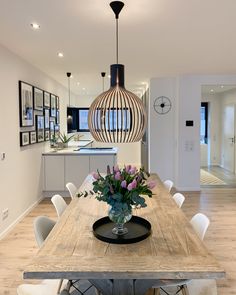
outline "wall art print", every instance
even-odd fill
[[[33,101],[33,86],[29,84],[22,81],[19,81],[19,86],[20,114],[20,127],[30,127],[34,125],[34,120]]]

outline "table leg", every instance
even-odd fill
[[[89,280],[102,294],[103,295],[145,295],[149,288],[150,289],[153,285],[157,286],[159,281],[157,280],[151,280],[147,279],[141,280],[95,280],[91,279]]]

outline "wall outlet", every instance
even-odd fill
[[[9,209],[7,208],[3,210],[2,213],[2,220],[4,220],[8,218],[9,213]]]

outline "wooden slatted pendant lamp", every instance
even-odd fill
[[[114,1],[109,4],[115,14],[116,22],[116,64],[110,65],[111,75],[111,86],[109,90],[102,93],[94,100],[90,107],[88,117],[88,124],[90,132],[96,141],[105,142],[113,142],[122,143],[135,142],[141,140],[146,128],[146,113],[142,101],[133,93],[125,89],[124,80],[124,65],[118,63],[118,24],[119,14],[125,3],[118,1]]]

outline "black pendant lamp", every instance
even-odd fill
[[[119,14],[125,4],[120,1],[112,1],[110,5],[115,15],[116,21],[116,64],[110,65],[111,77],[111,86],[109,90],[104,92],[98,96],[90,106],[88,118],[88,125],[91,133],[95,140],[102,142],[113,142],[122,143],[135,142],[141,140],[146,128],[146,113],[142,101],[133,93],[125,89],[124,80],[124,65],[118,63],[118,24]]]
[[[68,97],[69,103],[68,107],[70,107],[70,82],[71,74],[72,73],[68,72],[66,74],[68,78]],[[71,114],[68,114],[68,109],[67,112],[67,123],[70,125],[72,125],[73,121],[73,118]]]

